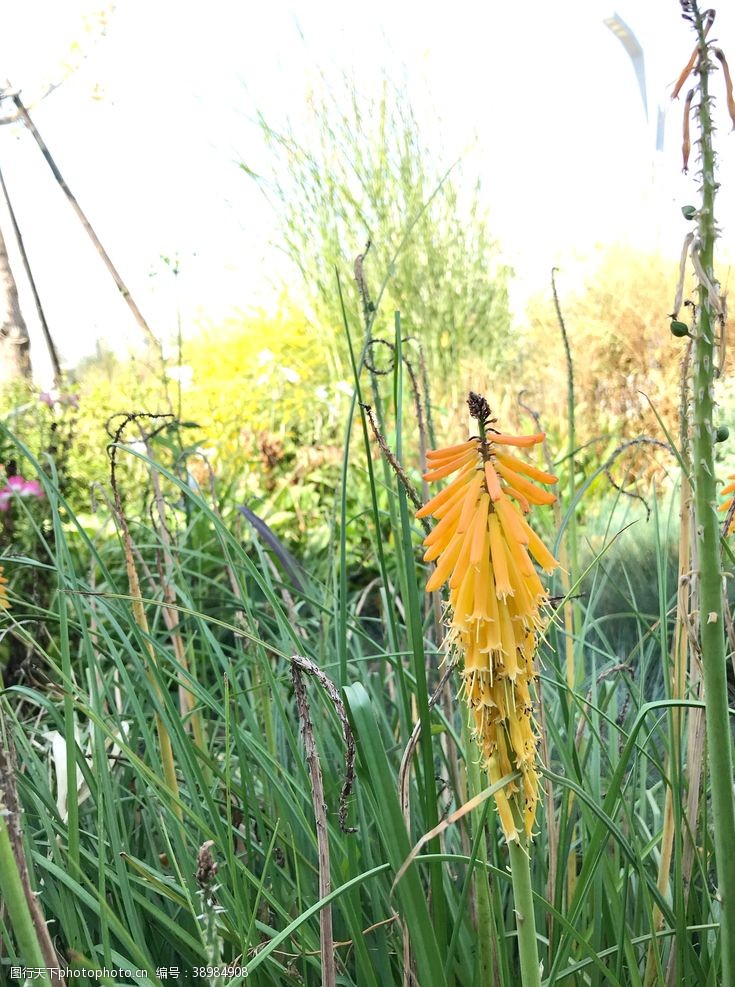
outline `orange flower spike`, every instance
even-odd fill
[[[487,460],[484,464],[484,470],[487,489],[490,496],[493,501],[499,500],[502,496],[502,490],[498,476],[491,462]]]
[[[559,478],[550,473],[543,471],[532,465],[516,457],[506,453],[496,453],[496,459],[506,467],[514,472],[523,474],[538,482],[546,484],[556,484]]]
[[[533,503],[552,503],[555,495],[535,485],[556,483],[556,477],[504,452],[503,446],[530,447],[544,440],[544,434],[514,436],[492,431],[495,422],[485,397],[471,392],[467,400],[471,417],[479,423],[480,437],[428,454],[428,478],[439,480],[456,472],[448,486],[418,511],[419,518],[430,514],[439,521],[426,541],[428,559],[439,559],[426,588],[431,591],[449,582],[447,622],[450,628],[448,644],[461,669],[460,697],[467,704],[479,753],[492,782],[518,771],[521,780],[511,782],[495,796],[501,823],[508,840],[519,839],[515,821],[523,819],[523,830],[532,835],[538,800],[537,739],[533,722],[533,701],[530,694],[538,636],[546,621],[547,593],[532,559],[549,573],[559,565],[522,516]]]
[[[733,498],[733,494],[735,494],[735,474],[727,476],[731,482],[729,483],[720,490],[720,496],[725,496],[726,498],[718,508],[721,511],[727,510],[731,505]]]

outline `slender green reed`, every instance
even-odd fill
[[[41,977],[42,982],[49,983],[50,979],[46,969],[46,965],[25,894],[13,848],[8,827],[6,806],[0,800],[0,890],[17,944],[18,956],[24,967],[34,967],[44,971]]]
[[[714,452],[715,437],[713,388],[716,365],[715,335],[718,329],[718,314],[713,305],[714,267],[714,249],[716,234],[715,202],[716,188],[710,86],[712,64],[703,15],[696,0],[682,4],[685,11],[692,18],[697,37],[698,53],[697,64],[699,99],[697,110],[700,138],[702,187],[698,217],[699,259],[704,278],[700,275],[693,355],[693,476],[699,564],[700,636],[705,693],[708,756],[712,791],[712,812],[720,902],[722,984],[727,987],[735,984],[735,805],[733,798],[732,734],[729,719],[723,601],[722,557],[717,509],[717,497]]]

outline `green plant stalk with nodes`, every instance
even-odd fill
[[[46,964],[36,933],[13,851],[7,821],[7,813],[0,796],[0,893],[6,906],[17,944],[19,958],[23,959],[23,965],[43,969],[42,982],[49,982]]]
[[[716,317],[707,286],[700,283],[694,347],[693,378],[693,471],[700,578],[700,634],[705,692],[707,741],[711,782],[714,836],[719,893],[721,898],[721,958],[723,987],[735,984],[735,815],[733,799],[732,739],[729,721],[723,610],[722,564],[714,463],[713,390],[715,346],[714,339]],[[714,173],[713,129],[709,90],[709,77],[712,69],[703,18],[695,1],[690,6],[698,38],[700,99],[698,111],[702,166],[702,202],[698,219],[701,264],[706,276],[714,283],[713,261],[715,234],[714,208],[716,188]]]
[[[478,856],[481,866],[476,869],[473,875],[477,924],[478,946],[477,974],[481,983],[497,983],[500,976],[497,960],[499,938],[490,896],[490,889],[486,868],[488,857],[484,821],[485,817],[481,819],[482,830],[478,843]],[[479,763],[473,751],[473,742],[467,717],[462,717],[462,741],[466,757],[466,763],[470,797],[474,797],[482,791],[485,784]],[[476,839],[478,834],[473,830],[473,834]]]
[[[521,972],[521,982],[524,987],[541,987],[540,973],[541,969],[538,953],[530,862],[530,847],[527,838],[519,833],[519,840],[508,842],[511,870],[514,908],[518,940],[518,948]]]

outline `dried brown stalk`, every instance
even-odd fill
[[[162,356],[161,345],[139,309],[129,290],[100,241],[95,231],[60,172],[53,157],[32,120],[17,91],[13,91],[7,82],[6,88],[17,108],[19,116],[35,140],[56,180],[88,235],[139,326],[143,332],[147,342]]]
[[[61,963],[54,947],[36,894],[33,890],[27,865],[20,822],[21,810],[15,782],[18,766],[11,738],[0,715],[0,808],[5,816],[12,850],[38,942],[51,982],[65,987],[65,979],[61,972],[66,966],[66,962]]]
[[[179,704],[182,720],[191,725],[193,738],[199,750],[206,751],[206,742],[200,713],[195,708],[194,698],[187,685],[185,676],[190,672],[184,642],[179,630],[179,618],[176,593],[171,575],[173,571],[172,539],[166,523],[164,502],[159,473],[155,468],[151,468],[150,473],[158,522],[155,526],[162,546],[162,559],[159,568],[160,584],[165,605],[162,609],[163,618],[170,635],[174,654],[182,671],[179,675]],[[153,458],[147,439],[144,437],[148,457]]]
[[[312,802],[315,818],[318,855],[319,893],[320,899],[328,896],[331,890],[330,856],[328,830],[322,772],[313,729],[301,664],[297,658],[292,663],[292,676],[298,713],[300,720],[312,790]],[[322,984],[326,987],[336,987],[335,953],[331,904],[320,909],[320,943]]]
[[[134,558],[134,545],[123,507],[117,477],[117,450],[125,429],[132,422],[139,422],[143,420],[159,419],[164,416],[145,413],[130,413],[122,416],[122,422],[111,436],[113,441],[108,450],[110,457],[110,480],[114,498],[116,514],[122,535],[126,568],[135,622],[145,640],[148,658],[147,667],[147,675],[152,688],[160,700],[162,695],[154,670],[158,666],[154,647],[150,639],[149,628],[143,602],[140,584]],[[181,820],[182,810],[179,801],[179,791],[175,768],[171,739],[160,713],[156,713],[157,731],[165,781],[173,797],[172,810]],[[108,434],[111,425],[108,421]]]

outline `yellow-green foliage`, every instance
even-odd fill
[[[137,354],[134,359],[120,360],[107,351],[85,361],[80,369],[77,382],[67,387],[79,394],[79,407],[73,424],[73,440],[69,449],[68,470],[72,480],[73,496],[78,509],[80,496],[88,504],[88,484],[95,482],[107,483],[109,476],[109,463],[106,448],[110,440],[107,424],[114,430],[120,419],[113,416],[132,412],[169,413],[171,409],[162,386],[157,355],[148,350]],[[129,429],[125,435],[128,440],[138,439],[141,435],[134,429]]]
[[[89,485],[97,480],[106,485],[109,475],[107,420],[122,412],[145,412],[175,415],[185,426],[157,438],[154,453],[169,467],[208,488],[211,467],[219,496],[247,503],[284,537],[305,540],[316,548],[326,544],[343,437],[343,424],[351,382],[336,380],[327,366],[323,341],[294,306],[284,301],[275,314],[235,315],[222,326],[209,326],[183,344],[181,363],[169,356],[163,368],[159,355],[149,350],[123,362],[106,353],[85,362],[73,390],[80,394],[79,411],[63,413],[73,417],[73,438],[63,470],[70,478],[69,493],[78,511],[89,506]],[[124,493],[135,499],[140,488],[136,478],[142,466],[130,456],[123,456],[120,474]],[[123,441],[130,442],[141,439],[137,424],[127,427]],[[31,396],[31,402],[43,419],[51,421],[51,413]],[[140,424],[148,433],[163,423],[143,420]],[[38,441],[28,435],[30,447],[45,447]]]
[[[687,340],[672,337],[669,327],[678,267],[676,260],[616,247],[607,249],[587,265],[583,284],[574,291],[565,287],[580,271],[561,272],[556,279],[574,362],[576,423],[579,445],[601,435],[611,434],[618,441],[649,435],[664,439],[648,398],[662,419],[675,429],[678,419],[680,366]],[[526,344],[521,350],[533,354],[533,372],[524,374],[524,382],[530,389],[529,402],[542,410],[545,424],[566,420],[566,365],[558,322],[550,291],[530,305]],[[690,320],[690,309],[683,308],[679,318]]]
[[[385,292],[374,326],[374,336],[393,339],[393,311],[401,311],[404,335],[420,341],[429,370],[444,379],[454,376],[457,362],[481,348],[487,360],[508,370],[510,325],[507,288],[511,272],[502,259],[478,182],[461,166],[435,160],[421,138],[418,124],[406,95],[386,81],[379,95],[362,94],[346,76],[330,82],[325,75],[310,95],[300,115],[304,120],[296,130],[260,120],[271,154],[263,168],[243,169],[259,181],[276,207],[280,228],[279,247],[293,263],[316,315],[314,330],[324,334],[333,366],[343,375],[350,373],[342,311],[343,304],[354,336],[361,335],[365,312],[355,285],[356,257],[363,256],[361,281],[369,296],[361,301],[371,307],[385,283]],[[340,271],[342,291],[340,296],[335,271]]]
[[[302,435],[305,442],[319,441],[340,403],[338,382],[330,381],[325,362],[325,351],[320,339],[298,311],[284,303],[275,316],[260,314],[253,317],[232,318],[222,327],[210,328],[184,343],[182,382],[182,404],[185,417],[200,425],[206,444],[213,448],[217,460],[224,464],[238,458],[243,445],[250,446],[258,435],[266,433],[281,440],[294,432]]]

